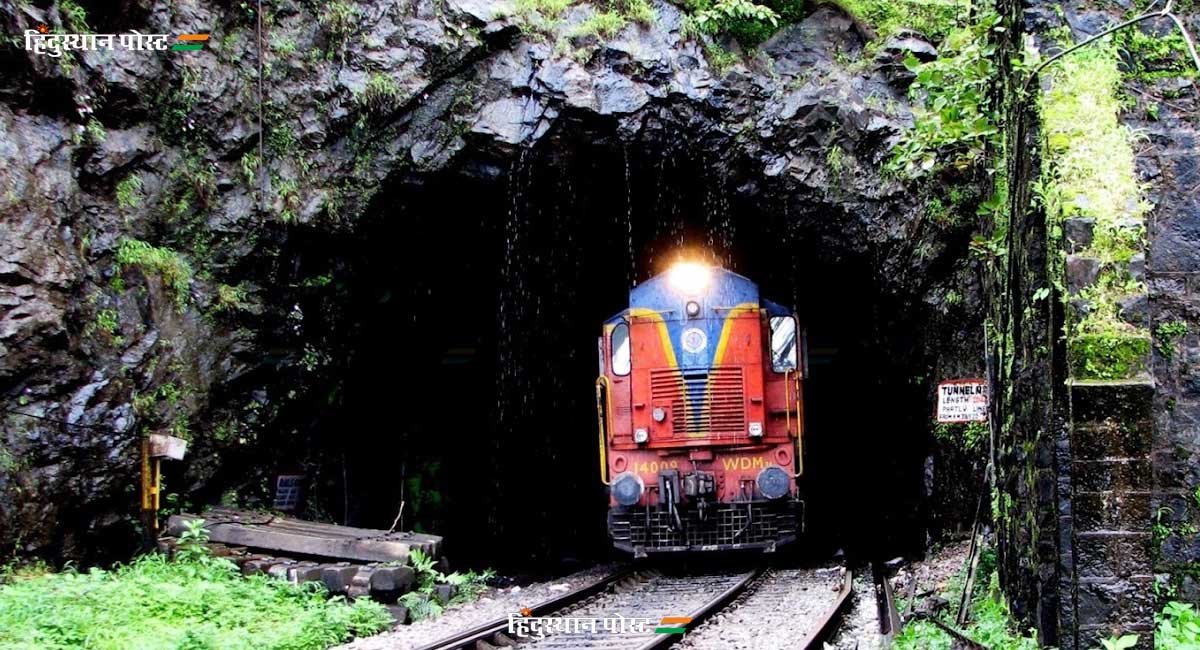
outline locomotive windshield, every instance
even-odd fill
[[[772,369],[776,372],[794,371],[798,368],[797,339],[797,326],[794,318],[787,316],[770,317]]]
[[[631,366],[629,332],[629,326],[625,323],[620,323],[613,330],[611,335],[612,357],[612,365],[614,374],[623,376],[630,372]]]

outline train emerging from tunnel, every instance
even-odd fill
[[[807,365],[804,335],[795,312],[760,297],[756,283],[726,269],[693,263],[681,263],[630,291],[628,308],[605,321],[599,343],[600,373],[596,383],[601,480],[609,487],[608,532],[615,547],[641,558],[652,553],[754,549],[770,552],[795,540],[803,528],[804,504],[797,482],[803,472],[804,411],[802,385]]]

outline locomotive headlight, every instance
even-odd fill
[[[614,478],[610,488],[612,496],[617,503],[623,506],[631,506],[638,503],[644,490],[644,484],[641,478],[635,474],[627,472],[621,474]]]
[[[655,421],[661,423],[665,421],[666,417],[666,411],[661,407],[655,407],[652,412],[652,416]]]
[[[759,472],[756,483],[760,493],[768,499],[777,499],[787,495],[790,491],[791,478],[787,472],[777,465],[770,465]]]
[[[704,265],[688,262],[680,262],[671,267],[668,273],[669,281],[675,289],[689,295],[699,294],[704,290],[710,280],[710,269]]]
[[[643,428],[638,428],[634,431],[633,438],[636,443],[641,444],[648,441],[648,433],[647,429]]]
[[[695,318],[699,316],[700,312],[700,306],[698,302],[694,301],[690,301],[686,303],[685,309],[686,313],[689,318]]]

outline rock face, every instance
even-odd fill
[[[819,233],[847,250],[876,251],[880,283],[909,293],[914,301],[969,320],[977,294],[955,307],[937,302],[948,286],[973,286],[963,246],[947,247],[947,235],[919,219],[922,197],[881,172],[891,145],[913,118],[893,60],[907,52],[929,59],[937,51],[911,34],[890,45],[878,64],[851,65],[865,44],[853,21],[826,4],[762,45],[760,59],[718,71],[707,61],[703,44],[685,35],[680,8],[656,1],[657,20],[599,39],[577,30],[595,8],[573,4],[556,24],[534,27],[503,2],[411,0],[393,3],[273,2],[259,42],[252,6],[209,0],[125,0],[92,9],[92,32],[211,33],[204,52],[89,52],[57,60],[10,47],[0,95],[0,392],[4,425],[0,445],[0,539],[18,540],[18,551],[82,558],[131,536],[137,480],[137,440],[144,431],[168,429],[194,439],[190,458],[173,489],[212,498],[237,481],[224,461],[271,453],[255,446],[257,432],[276,424],[288,371],[316,353],[281,338],[308,325],[278,284],[293,261],[280,254],[294,237],[354,236],[357,216],[387,209],[395,188],[450,172],[498,179],[507,163],[542,139],[570,132],[650,150],[682,135],[729,173],[740,195],[793,208]],[[0,9],[5,32],[16,35],[42,22],[70,30],[57,5],[6,3]],[[120,255],[133,239],[150,243],[154,254]]]

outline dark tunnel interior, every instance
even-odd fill
[[[448,552],[458,565],[533,569],[612,556],[605,534],[605,490],[598,479],[594,398],[596,343],[601,321],[624,307],[631,282],[643,281],[683,256],[724,265],[758,282],[763,297],[796,307],[808,335],[810,374],[805,383],[807,529],[797,551],[825,558],[838,548],[861,558],[920,553],[925,541],[923,467],[930,443],[928,387],[913,378],[930,376],[913,319],[898,298],[881,291],[872,260],[799,225],[787,208],[735,192],[736,172],[683,147],[658,149],[563,139],[500,164],[477,159],[461,172],[390,183],[373,202],[373,217],[348,237],[315,236],[299,250],[298,275],[317,275],[336,264],[344,298],[328,322],[304,325],[344,354],[324,376],[331,397],[309,400],[291,422],[312,432],[308,450],[295,449],[289,463],[312,476],[313,502],[329,520],[387,529],[404,503],[399,526],[445,534]],[[835,223],[840,216],[831,206],[818,220]]]

